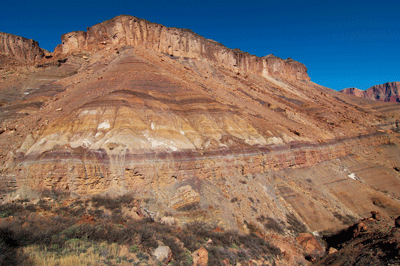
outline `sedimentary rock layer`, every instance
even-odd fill
[[[159,24],[149,22],[149,21],[130,16],[122,15],[88,28],[87,32],[79,31],[70,32],[62,36],[62,44],[56,48],[55,52],[66,54],[74,51],[91,49],[109,45],[131,45],[133,46],[142,45],[157,52],[168,54],[173,56],[200,59],[206,59],[224,68],[235,71],[244,71],[261,75],[281,77],[286,79],[305,80],[311,80],[308,76],[306,67],[302,64],[291,59],[283,60],[277,57],[270,55],[261,58],[241,51],[237,49],[230,49],[215,41],[206,39],[196,34],[190,30],[174,28],[169,28]]]
[[[22,37],[11,34],[0,32],[0,55],[8,56],[18,60],[21,60],[25,62],[31,62],[36,61],[42,59],[45,55],[45,51],[39,47],[39,43],[31,39],[27,39]]]
[[[178,223],[185,223],[196,220],[200,220],[227,228],[243,229],[247,220],[259,224],[261,217],[272,217],[278,220],[285,221],[289,212],[294,210],[300,219],[312,230],[324,230],[343,225],[359,217],[368,216],[370,210],[378,210],[386,215],[395,216],[400,210],[400,204],[390,197],[400,195],[400,182],[392,165],[400,165],[398,147],[391,143],[391,137],[384,132],[358,138],[346,139],[325,144],[276,146],[262,147],[257,149],[236,151],[228,150],[202,154],[190,152],[157,153],[138,155],[121,152],[109,155],[105,150],[92,150],[81,148],[56,150],[46,153],[26,156],[17,161],[18,165],[16,169],[19,175],[14,182],[17,187],[29,187],[41,190],[68,191],[74,194],[121,193],[129,192],[144,200],[142,206],[156,219],[168,215],[173,215]],[[392,157],[382,156],[382,160],[374,158],[374,152],[378,151],[384,154],[392,154]],[[360,149],[368,145],[369,149]],[[6,181],[10,184],[10,177]]]

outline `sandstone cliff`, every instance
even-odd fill
[[[373,100],[376,100],[386,102],[400,102],[400,96],[399,92],[400,86],[400,82],[390,82],[382,84],[373,86],[364,91],[360,90],[356,88],[348,88],[341,91],[342,92],[348,94],[354,95],[358,97],[361,97]]]
[[[39,45],[36,41],[11,34],[0,32],[0,55],[9,57],[25,62],[30,62],[37,61],[41,59],[45,56],[46,51],[39,47]]]
[[[164,26],[131,16],[122,15],[93,26],[87,29],[87,32],[79,31],[70,32],[62,36],[62,44],[56,48],[55,52],[66,54],[74,51],[92,49],[112,44],[137,46],[141,45],[158,52],[174,56],[188,58],[205,59],[227,69],[235,71],[243,71],[268,76],[270,75],[289,79],[304,80],[311,80],[308,76],[306,67],[302,64],[291,59],[283,60],[274,56],[258,57],[241,51],[237,49],[230,49],[215,41],[206,39],[187,29],[169,28]]]

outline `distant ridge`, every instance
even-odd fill
[[[365,98],[379,101],[388,102],[400,102],[399,87],[400,89],[400,82],[390,82],[382,84],[378,85],[375,85],[364,91],[360,90],[356,88],[347,88],[339,91],[343,93]]]

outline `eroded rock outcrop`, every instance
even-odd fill
[[[70,32],[62,36],[62,44],[57,47],[55,52],[66,54],[74,51],[92,49],[109,45],[122,45],[143,46],[154,51],[167,54],[178,57],[205,59],[225,68],[235,71],[244,71],[268,76],[271,75],[288,79],[303,80],[311,80],[308,76],[306,67],[302,64],[291,59],[283,60],[277,57],[270,55],[261,58],[241,51],[237,49],[230,49],[217,42],[210,40],[198,35],[190,30],[185,29],[171,28],[131,16],[122,15],[109,20],[95,25],[87,29],[87,32],[79,31]]]
[[[0,55],[8,56],[18,60],[25,62],[32,62],[37,61],[43,58],[48,52],[39,47],[39,43],[33,40],[7,33],[0,32]]]

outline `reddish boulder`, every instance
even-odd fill
[[[208,262],[208,251],[203,247],[202,247],[196,251],[192,253],[193,261],[193,266],[206,266]]]
[[[311,257],[314,261],[316,257],[320,257],[324,254],[324,250],[318,241],[312,234],[308,233],[301,233],[296,239],[296,240],[304,249]]]

